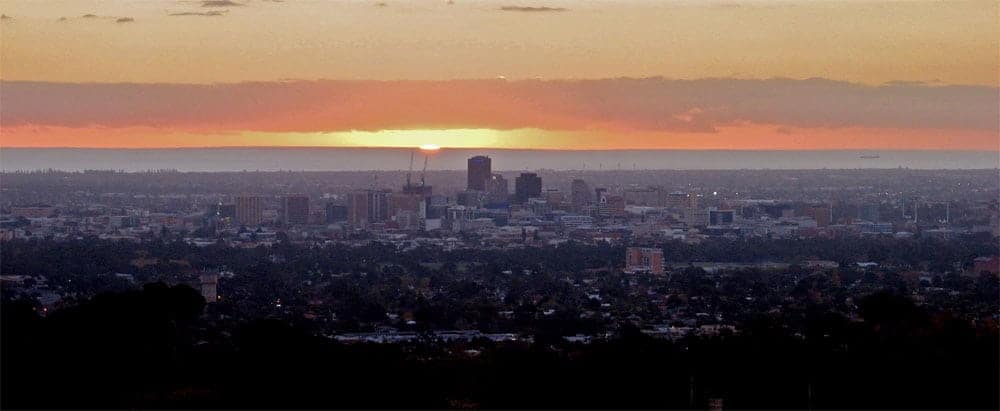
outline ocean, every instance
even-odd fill
[[[443,149],[429,154],[428,170],[465,170],[467,158],[476,155],[486,155],[492,158],[493,169],[509,171],[547,169],[557,170],[672,169],[848,169],[873,168],[952,169],[995,169],[1000,167],[1000,152],[956,151],[867,151],[861,150],[803,151],[653,150],[574,151],[554,150],[463,149]],[[47,148],[0,148],[0,167],[4,172],[54,169],[67,171],[106,170],[141,171],[163,169],[183,171],[236,171],[247,170],[274,171],[279,170],[296,171],[404,170],[409,167],[411,149],[402,148],[254,147],[248,148],[117,149]],[[424,152],[417,151],[414,169],[422,168]]]

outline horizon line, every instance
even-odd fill
[[[0,82],[67,84],[128,85],[168,85],[207,86],[264,83],[342,82],[371,82],[382,83],[405,82],[479,82],[484,81],[507,82],[578,82],[616,80],[637,80],[697,81],[718,80],[769,81],[782,80],[805,81],[826,81],[871,86],[918,85],[930,87],[985,87],[1000,88],[1000,82],[990,83],[947,83],[937,79],[921,80],[891,80],[879,82],[869,82],[818,76],[801,77],[783,76],[763,76],[759,77],[741,76],[672,77],[660,75],[645,76],[568,77],[518,77],[514,78],[466,77],[442,79],[428,78],[396,78],[390,79],[368,78],[349,78],[343,79],[323,77],[310,79],[302,78],[282,78],[265,80],[220,81],[204,82],[173,82],[155,81],[151,82],[133,81],[84,81],[16,79],[0,78]]]
[[[533,148],[499,147],[443,147],[433,150],[422,149],[418,146],[290,146],[280,145],[270,146],[258,145],[236,146],[189,146],[123,147],[63,146],[8,146],[0,145],[0,150],[10,149],[23,150],[29,149],[44,150],[196,150],[241,149],[349,149],[372,150],[416,150],[426,152],[436,152],[466,150],[522,151],[557,152],[614,152],[637,151],[717,151],[740,152],[835,152],[858,151],[911,152],[956,152],[979,153],[1000,153],[1000,145],[995,149],[980,150],[972,149],[918,148],[901,149],[897,148],[867,148],[857,147],[812,149],[804,148],[762,148],[758,149],[736,148],[604,148],[586,149],[537,147]]]

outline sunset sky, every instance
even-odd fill
[[[195,1],[0,1],[0,147],[371,146],[417,146],[570,149],[673,148],[682,149],[895,149],[1000,150],[1000,1],[914,1],[476,1],[454,0],[377,1],[219,0]]]

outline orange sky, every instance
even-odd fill
[[[228,3],[71,0],[35,1],[0,0],[0,103],[0,147],[357,146],[415,146],[575,149],[654,148],[747,149],[899,149],[1000,150],[1000,25],[996,24],[1000,3],[993,1],[581,1],[556,0],[511,2],[446,0],[313,2],[238,0]]]
[[[956,133],[948,131],[857,128],[825,128],[791,129],[774,132],[781,126],[748,125],[739,127],[726,127],[715,133],[634,133],[628,134],[605,132],[558,132],[535,129],[495,130],[488,129],[392,130],[372,132],[293,133],[253,132],[215,133],[172,131],[150,128],[18,128],[3,137],[8,147],[68,147],[123,148],[267,146],[278,145],[308,147],[332,146],[355,147],[415,147],[427,144],[453,148],[518,148],[541,149],[701,149],[754,150],[834,150],[849,149],[902,150],[955,150],[988,151],[998,150],[995,133]]]

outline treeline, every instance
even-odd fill
[[[138,243],[88,238],[76,241],[15,240],[0,243],[0,271],[4,274],[43,275],[51,278],[69,274],[86,276],[112,272],[137,272],[132,260],[142,258],[154,262],[145,271],[166,270],[179,271],[188,266],[200,268],[227,268],[231,270],[256,272],[277,270],[296,271],[324,270],[337,272],[376,269],[379,265],[392,264],[415,269],[422,263],[450,263],[475,262],[503,270],[524,269],[563,271],[621,267],[624,262],[624,245],[587,245],[575,242],[552,246],[517,249],[465,249],[448,252],[433,248],[421,248],[403,252],[388,244],[373,244],[361,247],[339,245],[309,246],[281,243],[273,247],[233,248],[219,244],[201,248],[178,241],[153,241]],[[671,241],[655,244],[664,250],[666,262],[715,261],[722,262],[800,261],[811,259],[830,260],[846,264],[862,261],[873,261],[896,266],[944,272],[955,270],[953,264],[958,263],[960,268],[970,266],[975,257],[996,254],[1000,244],[995,237],[964,237],[947,241],[932,238],[900,239],[889,237],[867,237],[835,239],[769,239],[763,238],[735,239],[713,238],[697,244]]]
[[[704,408],[710,398],[721,398],[726,408],[852,409],[997,409],[998,403],[997,324],[974,325],[941,312],[931,313],[898,295],[878,293],[859,301],[864,321],[855,323],[830,312],[809,313],[806,332],[796,336],[783,326],[781,316],[759,317],[740,334],[672,343],[647,337],[626,323],[611,341],[580,345],[541,336],[532,344],[495,345],[484,340],[446,347],[434,344],[396,345],[343,345],[277,320],[248,321],[230,329],[216,329],[199,316],[204,303],[195,291],[187,287],[152,284],[141,290],[102,295],[81,304],[40,318],[28,303],[5,302],[2,308],[2,408],[584,408],[679,409]]]

